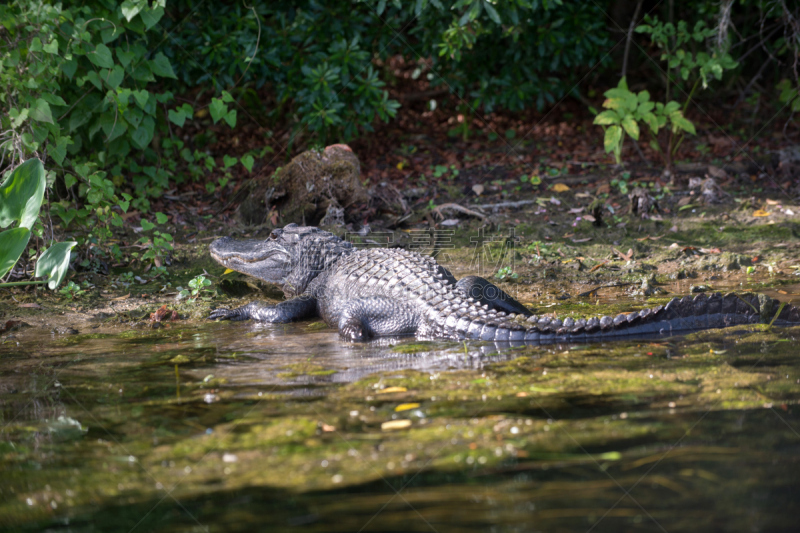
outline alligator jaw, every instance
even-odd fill
[[[284,279],[290,268],[291,259],[288,251],[275,242],[259,240],[238,240],[228,237],[223,237],[213,242],[209,247],[210,254],[216,261],[227,268],[256,277],[268,282],[277,283]]]

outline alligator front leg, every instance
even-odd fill
[[[273,305],[267,305],[261,302],[252,302],[247,305],[234,309],[216,309],[209,315],[209,319],[231,320],[235,321],[251,319],[273,323],[285,323],[315,316],[317,315],[317,304],[316,299],[302,296]]]
[[[416,333],[419,325],[419,313],[407,303],[391,298],[375,296],[359,298],[347,301],[341,308],[338,323],[338,329],[341,337],[356,342],[365,341],[378,336],[391,336],[412,335]]]
[[[476,300],[482,305],[488,305],[490,309],[511,313],[520,314],[527,317],[533,314],[530,310],[492,283],[482,277],[476,276],[467,276],[457,282],[456,286],[466,298],[470,297]]]

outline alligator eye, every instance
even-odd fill
[[[277,240],[278,236],[276,232],[271,232],[273,233],[270,233],[269,239],[273,240]]]

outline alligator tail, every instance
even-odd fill
[[[762,294],[725,294],[715,293],[708,296],[703,294],[693,297],[675,298],[665,305],[626,314],[587,319],[557,318],[531,316],[523,322],[515,320],[510,316],[484,317],[471,317],[461,316],[448,326],[455,329],[455,337],[489,341],[540,344],[559,342],[588,342],[635,337],[645,338],[687,333],[744,324],[765,323],[780,326],[800,325],[800,308],[787,304],[783,305],[778,301]]]

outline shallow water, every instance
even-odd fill
[[[89,334],[58,336],[34,328],[16,331],[0,345],[1,464],[0,525],[7,531],[334,531],[796,531],[800,501],[800,328],[771,329],[749,326],[657,340],[499,349],[489,344],[393,340],[357,345],[342,342],[333,331],[317,324],[202,323],[172,323],[160,329],[101,326]]]

